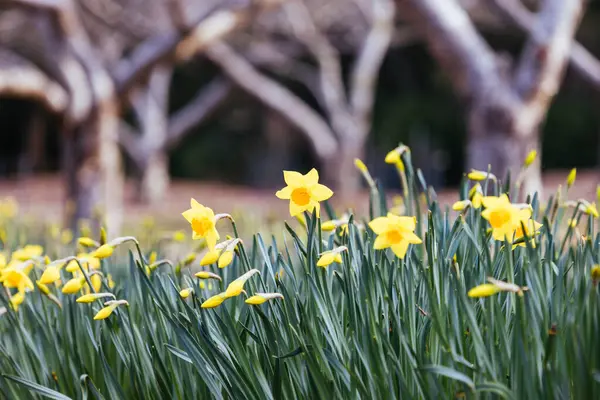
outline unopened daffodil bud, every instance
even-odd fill
[[[535,150],[531,150],[526,156],[523,164],[525,168],[529,167],[535,160],[537,156],[537,151]]]
[[[179,293],[180,297],[184,299],[188,298],[194,291],[192,288],[184,288],[186,289],[182,289]]]
[[[270,300],[278,298],[280,299],[284,299],[283,295],[279,293],[255,293],[254,295],[245,300],[246,305],[247,304],[254,305],[259,305],[264,303]]]
[[[495,182],[496,178],[493,174],[487,172],[473,169],[467,174],[468,179],[474,181],[483,181],[487,179],[494,180]]]
[[[222,253],[218,259],[218,267],[220,268],[224,268],[231,264],[233,260],[234,256],[234,252],[231,250],[227,250]]]
[[[570,188],[574,183],[576,179],[576,168],[573,168],[569,173],[567,177],[566,184],[567,182],[567,188]]]
[[[97,300],[109,297],[115,298],[114,294],[110,293],[90,293],[92,294],[88,294],[78,297],[76,300],[77,303],[91,303]]]
[[[218,249],[214,249],[216,250],[209,251],[206,253],[200,261],[200,266],[205,266],[210,265],[216,263],[219,258],[221,251]]]
[[[13,310],[18,311],[19,306],[22,304],[25,298],[25,293],[21,291],[19,291],[10,297],[10,304],[13,309]]]
[[[100,230],[100,245],[103,245],[107,243],[107,233],[104,227],[101,227]]]
[[[213,308],[217,307],[223,303],[227,297],[226,296],[225,292],[222,292],[209,298],[201,304],[201,308]]]
[[[225,292],[225,297],[227,298],[234,297],[240,295],[243,291],[243,287],[247,280],[255,274],[260,272],[256,269],[252,269],[239,277],[229,284]]]
[[[184,242],[186,239],[186,235],[183,231],[179,230],[179,231],[174,232],[172,236],[172,240],[176,242]]]
[[[214,273],[207,271],[199,271],[194,275],[200,279],[214,279],[221,280],[221,277]]]
[[[107,258],[111,256],[112,255],[114,251],[114,247],[111,246],[107,244],[104,244],[97,248],[91,255],[96,258],[101,259]]]
[[[467,200],[461,200],[463,201],[458,201],[453,204],[452,207],[453,210],[459,212],[466,210],[470,205],[471,207],[471,201]]]
[[[104,303],[105,307],[98,312],[94,317],[94,320],[100,320],[108,318],[118,306],[123,305],[129,306],[128,301],[124,300],[112,300]]]
[[[363,173],[368,173],[368,169],[367,168],[363,161],[357,158],[355,159],[354,160],[354,164],[359,171]]]
[[[40,291],[41,292],[45,295],[47,296],[50,294],[50,290],[46,285],[42,283],[38,280],[37,282],[36,280],[36,285]]]
[[[79,237],[77,241],[79,245],[86,247],[98,247],[101,245],[93,239],[89,237]]]
[[[81,276],[83,277],[79,277],[73,278],[66,282],[64,286],[62,288],[62,293],[65,294],[74,294],[79,292],[82,288],[85,282],[85,277]]]
[[[600,265],[597,264],[593,266],[591,270],[591,277],[594,285],[598,285],[598,284],[600,281]]]
[[[187,266],[194,262],[197,256],[195,253],[191,253],[186,256],[186,258],[182,261],[182,265],[184,266]]]
[[[55,265],[51,265],[46,268],[42,274],[42,275],[39,280],[40,283],[45,284],[51,284],[55,282],[56,280],[60,279],[60,276],[59,267]]]
[[[501,291],[497,286],[490,283],[486,283],[477,286],[469,290],[468,295],[469,297],[474,298],[489,297]]]
[[[328,221],[323,223],[322,222],[321,227],[322,231],[328,232],[333,231],[336,229],[336,224],[332,221]]]
[[[341,252],[348,250],[344,245],[339,247],[332,250],[326,251],[321,254],[319,259],[317,262],[317,266],[320,267],[325,268],[335,262],[341,264],[342,262]]]

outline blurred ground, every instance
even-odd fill
[[[174,181],[163,202],[155,206],[140,205],[135,202],[135,185],[129,181],[126,188],[125,220],[127,226],[136,225],[145,217],[151,215],[166,228],[184,228],[181,212],[188,208],[190,198],[194,197],[201,203],[211,207],[217,212],[225,212],[233,214],[248,213],[257,218],[289,218],[286,202],[278,199],[274,196],[275,190],[266,190],[227,185],[220,183],[189,181]],[[46,221],[60,221],[64,204],[64,193],[60,175],[38,176],[24,179],[0,181],[0,197],[13,196],[18,200],[22,215],[40,218]],[[591,201],[596,201],[596,187],[600,182],[600,171],[596,170],[578,171],[576,183],[569,195],[571,199],[584,198]],[[563,184],[569,171],[553,171],[544,174],[544,187],[547,196],[554,192],[559,184]],[[365,192],[345,204],[333,203],[337,207],[350,207],[359,211],[365,211],[368,204],[368,194]],[[441,203],[450,204],[457,199],[456,190],[444,190],[437,193]]]

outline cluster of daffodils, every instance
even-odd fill
[[[532,218],[532,210],[530,204],[515,204],[511,203],[507,194],[503,194],[499,196],[483,196],[480,183],[476,183],[469,193],[469,200],[464,200],[454,203],[452,208],[456,211],[464,212],[469,206],[475,209],[482,208],[481,215],[489,224],[493,239],[499,241],[507,241],[512,244],[513,249],[518,246],[525,247],[528,240],[532,247],[536,246],[535,237],[543,226]],[[468,297],[487,297],[500,292],[511,292],[522,295],[527,289],[489,277],[488,282],[475,287],[468,292]],[[585,214],[598,219],[598,212],[595,203],[591,203],[583,199],[576,201],[564,201],[561,207],[572,207],[577,209],[580,215]],[[496,180],[494,174],[473,170],[466,176],[473,181]],[[576,178],[576,169],[572,169],[565,180],[567,189],[573,186]],[[527,155],[522,169],[529,167],[536,158],[537,153],[533,151]],[[595,285],[600,278],[600,267],[596,266],[592,270],[592,278]],[[568,229],[576,229],[579,219],[574,217],[568,221]],[[558,199],[562,195],[559,187]],[[600,188],[598,197],[600,201]]]
[[[219,269],[225,268],[233,262],[238,246],[243,244],[241,239],[228,237],[223,241],[218,243],[220,235],[216,227],[217,223],[220,219],[226,218],[233,221],[232,217],[227,214],[215,214],[211,208],[203,205],[192,198],[190,204],[190,208],[182,213],[183,217],[189,222],[192,230],[192,238],[205,241],[207,250],[200,262],[201,267],[206,268],[216,264]],[[244,284],[254,275],[260,272],[256,269],[251,269],[230,283],[225,290],[207,299],[201,304],[201,308],[214,308],[220,306],[225,300],[245,294]],[[251,305],[257,305],[273,299],[284,299],[280,293],[256,293],[244,301]],[[216,280],[221,282],[222,278],[217,274],[206,269],[203,269],[195,273],[195,277],[201,280],[198,287],[212,289],[212,284],[205,285],[204,280]],[[184,300],[194,294],[194,288],[185,288],[180,290],[179,294]],[[188,261],[193,260],[188,256]]]

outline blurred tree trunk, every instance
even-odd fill
[[[336,196],[345,200],[349,199],[360,190],[362,179],[354,164],[354,160],[358,158],[362,160],[364,158],[365,148],[364,137],[353,140],[345,140],[340,142],[337,150],[332,157],[323,159],[324,181],[336,189]]]
[[[74,232],[78,231],[80,220],[92,217],[103,215],[105,219],[103,224],[109,232],[116,232],[121,224],[122,214],[123,176],[119,148],[116,140],[117,128],[119,119],[117,105],[113,102],[99,106],[82,122],[65,133],[64,152],[64,168],[67,183],[66,222]],[[100,210],[95,208],[99,204],[103,204],[104,209]]]
[[[142,152],[141,162],[139,166],[141,170],[140,196],[139,200],[145,203],[156,204],[163,199],[170,181],[167,149],[164,145],[168,134],[168,100],[172,71],[172,67],[158,66],[153,71],[150,77],[148,85],[140,99],[133,104],[139,121],[143,140],[139,144],[137,151]]]
[[[510,172],[511,182],[515,182],[522,170],[524,160],[530,151],[535,150],[541,155],[540,148],[540,127],[536,126],[524,132],[516,130],[521,124],[517,121],[529,118],[526,108],[507,107],[503,109],[498,107],[480,107],[476,106],[469,110],[468,117],[467,167],[487,171],[490,165],[497,174],[499,178],[504,179]],[[539,155],[534,163],[524,172],[522,190],[523,194],[538,192],[542,193],[541,166]]]
[[[485,170],[490,163],[494,172],[500,179],[510,172],[515,179],[528,152],[535,149],[539,150],[540,128],[545,118],[551,101],[559,89],[583,9],[583,0],[546,0],[540,6],[539,10],[531,21],[525,46],[513,66],[504,65],[477,30],[465,9],[457,1],[437,0],[396,0],[406,15],[425,38],[432,53],[451,78],[456,90],[465,99],[468,122],[468,154],[467,167]],[[541,170],[539,159],[528,170],[524,178],[522,194],[541,192]]]

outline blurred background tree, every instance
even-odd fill
[[[429,182],[441,187],[455,185],[466,168],[486,169],[489,162],[498,175],[519,169],[526,152],[537,148],[541,155],[526,180],[529,189],[539,188],[539,171],[543,168],[590,167],[597,165],[599,149],[597,91],[600,86],[600,64],[592,54],[600,54],[598,1],[564,0],[238,0],[224,1],[158,0],[0,0],[0,119],[5,132],[0,138],[0,172],[6,176],[64,169],[74,220],[90,214],[98,201],[111,213],[112,225],[119,226],[122,172],[120,160],[124,154],[126,170],[137,181],[139,201],[160,202],[172,177],[221,181],[270,188],[280,183],[280,170],[320,167],[326,180],[346,196],[358,189],[358,176],[352,165],[353,157],[363,157],[382,180],[393,174],[382,166],[383,155],[401,141],[408,144]]]

